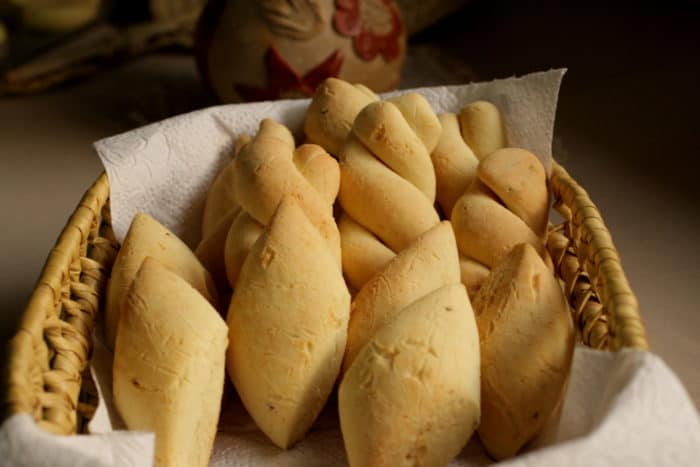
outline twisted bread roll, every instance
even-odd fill
[[[202,227],[202,238],[195,250],[195,254],[212,276],[219,292],[225,294],[230,290],[226,275],[226,268],[224,258],[225,241],[230,227],[238,213],[239,207],[235,199],[235,191],[233,187],[233,174],[235,170],[235,158],[241,150],[251,139],[249,135],[241,135],[235,140],[233,158],[222,171],[218,174],[208,192],[203,214]]]
[[[460,283],[460,268],[454,234],[449,222],[440,223],[420,236],[409,246],[402,251],[364,285],[352,302],[352,312],[348,329],[348,336],[343,365],[345,372],[349,369],[356,356],[373,335],[409,304],[431,292],[447,285]]]
[[[525,150],[514,148],[505,148],[491,154],[482,160],[477,171],[478,181],[458,200],[453,209],[451,217],[461,253],[468,258],[472,258],[489,267],[495,267],[516,244],[527,243],[533,246],[540,254],[544,254],[544,244],[543,239],[546,229],[549,205],[545,171],[537,157]]]
[[[293,137],[287,128],[267,118],[261,122],[259,132],[242,150],[237,158],[233,176],[236,199],[241,206],[227,234],[224,257],[229,284],[234,288],[247,253],[262,232],[276,206],[285,194],[296,198],[309,219],[325,240],[331,252],[340,265],[340,237],[333,215],[333,204],[337,195],[340,179],[338,163],[319,146],[306,143],[295,150]]]
[[[305,116],[304,129],[308,142],[318,144],[334,155],[339,155],[341,149],[350,132],[354,120],[357,115],[366,105],[380,99],[372,91],[360,84],[353,85],[342,80],[330,78],[318,86]]]
[[[217,228],[221,218],[229,212],[238,208],[238,204],[236,200],[234,184],[235,159],[242,149],[250,140],[249,135],[242,135],[237,138],[234,145],[234,150],[232,159],[221,172],[217,175],[208,192],[204,207],[202,223],[202,241],[207,240]]]
[[[508,143],[505,124],[498,108],[492,103],[485,101],[476,101],[464,107],[461,111],[459,117],[462,135],[464,140],[478,158],[480,160],[499,149],[506,147]]]
[[[438,141],[441,131],[440,123],[425,99],[417,93],[411,93],[396,98],[390,101],[376,102],[368,105],[356,116],[351,133],[377,159],[384,163],[397,175],[409,182],[430,200],[435,201],[435,176],[430,155]],[[341,160],[348,158],[347,151],[341,151]]]
[[[353,125],[352,132],[341,151],[340,159],[341,181],[339,200],[347,216],[360,226],[349,232],[357,237],[363,228],[368,232],[362,236],[365,243],[375,243],[374,247],[358,252],[360,256],[344,267],[352,286],[357,289],[363,285],[363,281],[378,271],[368,269],[383,264],[388,256],[386,249],[396,253],[404,249],[417,237],[439,223],[439,217],[433,205],[435,198],[435,175],[430,157],[441,133],[440,123],[423,97],[412,92],[389,101],[370,103],[358,114]],[[375,251],[382,251],[381,256],[377,258],[370,257]]]
[[[477,171],[479,160],[483,156],[484,152],[505,144],[505,135],[503,124],[497,108],[488,102],[478,101],[464,107],[459,116],[449,113],[439,115],[443,130],[437,145],[431,156],[435,168],[437,188],[437,199],[444,215],[450,219],[457,201],[469,190],[484,191],[483,184],[478,183]],[[465,247],[460,245],[460,265],[462,282],[470,295],[474,295],[488,275],[489,267],[465,254]],[[477,149],[480,157],[472,149],[465,140],[469,140]],[[461,244],[465,243],[464,237],[469,236],[460,231]],[[457,222],[462,220],[459,216]]]
[[[232,208],[222,217],[211,231],[207,237],[202,239],[196,248],[194,252],[197,257],[202,264],[210,273],[214,281],[219,292],[223,292],[229,289],[229,285],[227,281],[225,260],[224,257],[224,248],[227,236],[231,226],[239,212],[238,206]]]
[[[442,133],[437,145],[431,155],[432,160],[435,170],[437,185],[437,200],[444,214],[449,217],[455,203],[476,178],[476,172],[479,161],[462,137],[457,116],[453,114],[447,113],[438,117],[442,127]]]
[[[460,252],[468,258],[472,258],[491,269],[505,257],[515,245],[525,242],[535,247],[540,255],[544,249],[544,245],[541,239],[529,228],[525,222],[497,201],[483,193],[468,191],[455,205],[452,215],[452,220]]]
[[[482,382],[482,421],[478,431],[482,442],[490,454],[499,460],[514,455],[544,427],[561,399],[571,362],[574,343],[574,331],[567,301],[557,280],[530,244],[520,244],[493,270],[473,301],[480,338]]]
[[[317,229],[311,223],[294,197],[289,194],[282,199],[276,212],[246,258],[230,304],[228,318],[230,343],[227,360],[228,372],[246,408],[262,431],[279,447],[288,448],[305,434],[323,407],[336,381],[345,348],[350,307],[350,296],[337,263]]]
[[[134,218],[115,260],[107,289],[105,311],[105,330],[108,347],[114,348],[121,307],[124,296],[133,282],[142,263],[147,256],[152,257],[183,278],[216,307],[218,300],[218,293],[210,275],[190,249],[170,231],[145,213],[138,213]]]
[[[465,286],[470,297],[473,297],[478,291],[490,273],[490,269],[477,261],[460,254],[459,262],[460,266],[461,283]]]
[[[512,212],[524,221],[540,238],[544,238],[547,228],[549,208],[549,196],[547,188],[547,177],[544,166],[535,155],[525,150],[516,148],[505,148],[494,152],[482,160],[478,167],[478,177],[505,205]]]
[[[436,172],[438,201],[443,211],[452,220],[459,248],[463,283],[470,294],[476,293],[488,274],[488,270],[500,261],[516,244],[527,242],[546,258],[543,240],[546,234],[549,208],[546,173],[536,156],[522,149],[505,147],[507,140],[504,122],[497,107],[488,102],[478,101],[464,107],[459,115],[445,114],[439,117],[444,129],[437,146],[431,155]]]
[[[366,467],[415,465],[426,466],[445,466],[459,453],[471,436],[480,421],[480,366],[478,336],[473,312],[464,288],[460,283],[438,289],[402,309],[395,319],[380,329],[363,348],[342,380],[339,391],[339,408],[341,428],[350,466]]]
[[[223,256],[225,264],[226,276],[230,287],[235,288],[242,266],[250,251],[253,245],[264,231],[264,226],[256,221],[246,212],[239,210],[228,231],[225,240],[224,252]]]
[[[456,202],[477,178],[477,169],[479,162],[492,152],[507,146],[507,141],[504,121],[498,109],[494,104],[484,101],[477,101],[463,107],[459,115],[448,113],[438,116],[443,129],[437,145],[431,155],[437,179],[437,198],[445,216],[449,217]]]
[[[151,257],[146,257],[124,299],[116,341],[113,374],[114,402],[129,429],[156,432],[155,466],[203,467],[208,465],[217,428],[225,375],[225,360],[228,330],[225,323],[212,306],[182,278]]]
[[[346,280],[356,292],[378,271],[382,270],[395,256],[394,252],[388,248],[373,235],[352,219],[346,213],[342,213],[339,220],[338,225],[341,237],[341,246],[343,270]]]
[[[333,205],[338,195],[340,183],[340,170],[337,161],[328,154],[321,146],[314,144],[303,144],[294,150],[293,161],[298,170],[318,193],[325,204],[330,208],[332,214]]]

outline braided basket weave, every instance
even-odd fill
[[[19,328],[11,341],[4,392],[4,417],[20,412],[30,414],[44,430],[58,434],[71,434],[82,431],[94,412],[97,402],[95,387],[87,371],[91,350],[91,336],[102,305],[106,282],[119,247],[110,225],[109,202],[109,185],[106,175],[102,174],[87,192],[65,227],[49,256],[40,278],[20,322]],[[550,227],[547,245],[571,306],[580,342],[590,347],[615,351],[624,348],[647,349],[645,332],[638,313],[638,304],[628,284],[616,250],[599,212],[586,193],[559,164],[555,163],[549,184],[555,200],[554,207],[564,218],[563,224]]]

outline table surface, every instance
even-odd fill
[[[570,68],[563,83],[555,135],[555,155],[587,190],[600,209],[616,243],[633,289],[637,293],[651,346],[677,373],[696,404],[700,406],[700,340],[700,315],[696,297],[700,276],[700,220],[697,207],[700,191],[695,169],[700,137],[698,84],[700,76],[692,17],[681,12],[574,11],[547,6],[522,10],[508,2],[477,2],[440,25],[414,38],[405,85],[463,81],[470,77],[488,79],[561,66]],[[94,78],[37,96],[0,99],[0,252],[3,266],[0,276],[0,339],[10,336],[52,244],[84,191],[102,169],[90,142],[168,116],[212,104],[202,88],[191,57],[159,54],[126,64]],[[440,63],[430,62],[434,69],[421,66],[425,58],[438,56]]]

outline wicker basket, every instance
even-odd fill
[[[92,332],[101,307],[106,282],[119,247],[110,225],[108,179],[103,173],[86,193],[52,250],[20,323],[19,329],[10,342],[4,399],[4,416],[19,413],[30,413],[40,427],[51,433],[70,434],[82,431],[96,408],[95,388],[86,370],[90,357]],[[547,245],[570,302],[580,342],[591,347],[616,351],[623,348],[647,349],[645,332],[638,313],[638,304],[629,286],[610,236],[597,209],[586,193],[561,166],[555,163],[550,182],[555,201],[554,208],[562,215],[564,223],[550,228]]]

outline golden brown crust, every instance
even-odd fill
[[[488,155],[497,150],[506,147],[508,144],[505,124],[498,108],[490,102],[484,101],[476,101],[464,107],[461,111],[459,117],[462,135],[464,140],[478,158],[481,160]]]
[[[508,208],[519,217],[540,237],[544,238],[547,228],[549,209],[549,198],[547,186],[547,178],[544,167],[536,156],[528,151],[517,148],[505,148],[496,151],[484,158],[478,166],[478,178],[493,191]]]
[[[475,179],[479,161],[464,141],[461,135],[457,115],[448,113],[438,116],[442,127],[442,132],[438,142],[431,154],[431,158],[433,163],[436,176],[437,199],[444,214],[449,217],[456,202],[464,193]]]
[[[574,340],[572,321],[567,302],[559,283],[534,249],[526,244],[520,244],[493,270],[473,301],[481,345],[482,397],[482,422],[478,431],[482,442],[490,454],[498,460],[512,456],[544,427],[561,398],[571,362]]]
[[[354,122],[352,130],[353,135],[378,159],[398,175],[409,182],[424,194],[427,199],[431,201],[435,199],[435,177],[428,149],[418,134],[404,116],[396,104],[388,101],[380,101],[368,105],[359,113]],[[430,117],[436,118],[428,106],[427,112]]]
[[[345,143],[341,152],[341,183],[339,199],[344,210],[358,223],[374,235],[392,251],[397,252],[409,245],[417,236],[425,232],[440,221],[433,205],[435,198],[435,176],[429,151],[437,142],[441,129],[440,123],[423,97],[413,92],[385,102],[375,102],[368,105],[360,112],[354,122],[351,135]]]
[[[464,257],[466,256],[460,254],[460,270],[461,282],[465,287],[470,298],[473,298],[486,280],[490,272],[490,269],[472,258]]]
[[[346,279],[352,288],[358,291],[369,279],[381,270],[395,257],[395,253],[387,247],[369,231],[355,221],[346,213],[342,213],[338,223],[341,239],[343,270]]]
[[[428,153],[431,153],[437,145],[442,132],[442,126],[427,100],[420,94],[414,92],[410,92],[392,98],[387,100],[399,110],[412,130],[422,142]]]
[[[202,220],[202,233],[201,238],[206,240],[215,230],[217,225],[222,217],[228,212],[239,207],[236,198],[234,183],[235,159],[227,164],[221,172],[219,172],[209,189],[205,203]]]
[[[521,219],[506,208],[488,196],[477,192],[467,192],[455,205],[452,214],[452,222],[460,252],[464,255],[473,258],[488,267],[493,267],[501,261],[510,251],[514,246],[520,243],[527,243],[533,246],[542,255],[544,251],[544,245],[542,241]]]
[[[285,196],[264,232],[254,244],[244,263],[230,304],[228,318],[230,343],[227,359],[228,372],[244,405],[262,431],[279,447],[287,448],[303,437],[323,407],[336,381],[345,347],[350,306],[350,297],[338,265],[321,236],[293,197]]]
[[[215,308],[218,304],[218,294],[214,283],[209,273],[201,264],[193,252],[175,235],[147,214],[138,213],[133,220],[112,268],[110,280],[108,285],[105,309],[105,329],[108,346],[113,349],[116,336],[121,304],[143,261],[147,256],[151,256],[179,275],[201,293]]]
[[[350,466],[445,465],[458,454],[471,436],[480,419],[479,354],[478,338],[472,310],[464,287],[460,284],[453,284],[436,290],[403,308],[393,320],[378,330],[360,352],[341,383],[338,398],[342,434]]]
[[[333,216],[331,194],[337,190],[335,185],[337,178],[329,167],[337,163],[319,147],[314,145],[305,145],[295,150],[293,137],[287,128],[269,119],[261,121],[259,131],[253,139],[244,147],[236,158],[236,168],[234,172],[234,186],[237,200],[244,212],[261,225],[266,225],[283,197],[289,195],[297,200],[308,218],[326,241],[330,250],[340,266],[340,236]],[[300,171],[299,166],[312,178],[308,181]],[[312,182],[318,183],[323,192],[318,192]],[[319,171],[316,164],[324,165]]]
[[[355,297],[352,304],[352,313],[348,330],[348,340],[344,360],[344,370],[348,369],[361,349],[377,330],[390,321],[406,306],[421,297],[443,286],[458,283],[460,279],[459,260],[453,232],[448,222],[442,222],[418,237],[414,242],[390,261],[385,268],[375,275],[366,283]]]
[[[308,142],[319,144],[331,154],[338,156],[342,146],[349,134],[354,120],[358,113],[368,104],[379,99],[374,93],[364,86],[351,84],[335,78],[329,78],[317,87],[313,98],[306,113],[304,129]]]
[[[270,207],[286,194],[296,196],[302,203],[307,212],[327,239],[330,248],[337,253],[340,262],[339,234],[332,216],[332,208],[339,189],[340,173],[338,163],[319,146],[314,144],[304,144],[295,149],[292,135],[285,127],[270,120],[264,120],[257,135],[253,138],[241,139],[237,142],[239,152],[230,175],[230,182],[242,204],[234,219],[229,222],[230,229],[225,235],[221,248],[228,283],[232,289],[235,285],[241,267],[250,248],[262,232]],[[211,243],[208,237],[203,242]]]
[[[129,430],[156,432],[155,465],[205,467],[209,462],[217,427],[224,383],[225,356],[227,344],[227,327],[214,308],[182,278],[155,259],[147,257],[143,262],[123,302],[115,348],[113,371],[114,402]]]
[[[247,213],[243,211],[239,211],[231,224],[224,240],[224,248],[222,254],[225,266],[225,272],[230,288],[235,289],[242,266],[250,251],[253,245],[264,231],[264,226],[260,224]]]
[[[329,206],[332,206],[336,199],[338,194],[340,183],[340,170],[337,161],[330,156],[321,146],[314,144],[303,144],[295,149],[293,159],[295,165],[299,171],[321,196],[322,200]]]
[[[417,188],[388,168],[368,151],[358,140],[351,138],[345,146],[341,158],[341,186],[338,198],[343,208],[354,219],[379,238],[393,251],[400,251],[419,235],[439,223],[439,218],[431,201]]]
[[[219,292],[223,292],[229,288],[229,284],[227,280],[226,271],[225,256],[224,252],[227,235],[231,225],[239,212],[239,208],[235,207],[225,214],[219,221],[212,232],[198,244],[194,252],[197,257],[204,267],[210,272]]]

